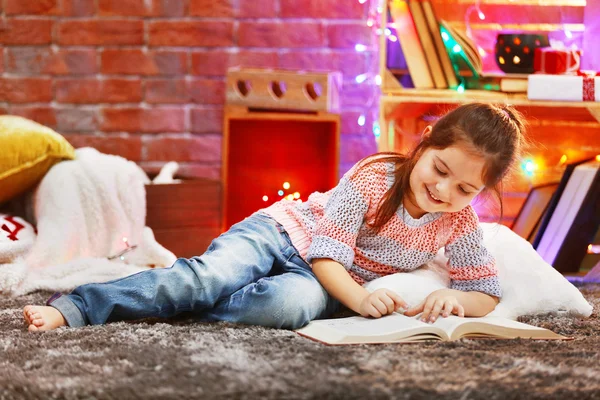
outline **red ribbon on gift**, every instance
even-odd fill
[[[600,73],[591,72],[587,71],[582,71],[580,70],[576,72],[578,75],[583,77],[583,101],[595,101],[595,77],[600,75]]]

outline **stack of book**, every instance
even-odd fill
[[[575,273],[580,272],[580,267],[589,247],[598,239],[600,223],[600,157],[584,160],[567,165],[560,182],[542,185],[532,188],[512,227],[513,231],[530,241],[542,258],[562,273]]]
[[[407,66],[415,88],[456,88],[459,84],[451,61],[440,32],[440,28],[429,0],[420,1],[414,0],[391,0],[389,4],[390,14],[395,26],[399,43],[406,60]]]
[[[398,40],[405,59],[407,68],[415,88],[422,89],[429,89],[433,88],[442,89],[448,88],[455,89],[462,83],[465,89],[491,90],[515,93],[522,93],[527,92],[527,74],[521,74],[508,75],[501,73],[490,74],[483,72],[483,63],[477,47],[471,38],[464,32],[454,28],[451,24],[437,18],[433,7],[429,0],[389,0],[389,8],[390,16],[394,23]]]

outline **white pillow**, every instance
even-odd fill
[[[543,259],[533,248],[531,244],[503,225],[488,223],[481,223],[484,235],[484,244],[492,255],[496,258],[499,282],[502,289],[503,295],[495,310],[488,315],[515,319],[519,316],[564,312],[576,316],[589,317],[592,312],[592,307],[585,299],[579,290]],[[411,306],[416,305],[434,291],[448,286],[448,276],[443,267],[447,261],[441,250],[431,264],[412,272],[390,275],[367,283],[363,286],[371,292],[381,287],[396,291]]]

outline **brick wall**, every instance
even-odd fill
[[[218,178],[220,169],[222,121],[224,97],[224,77],[228,66],[238,66],[317,70],[338,70],[343,73],[341,166],[344,171],[355,161],[377,150],[371,128],[376,116],[376,87],[369,83],[357,84],[354,76],[370,71],[377,73],[377,55],[375,51],[355,52],[354,45],[360,43],[375,47],[375,40],[366,24],[368,4],[361,4],[355,0],[0,0],[1,19],[0,24],[0,112],[21,115],[51,127],[63,134],[75,147],[92,146],[106,153],[117,154],[139,163],[150,172],[155,171],[166,161],[175,160],[181,163],[183,175]],[[366,115],[366,124],[359,126],[357,121],[360,115]]]

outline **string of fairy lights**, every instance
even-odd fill
[[[393,20],[384,27],[380,26],[382,20],[381,15],[384,10],[385,0],[357,0],[361,5],[369,1],[369,7],[366,25],[372,29],[375,39],[384,34],[389,42],[399,42]],[[567,155],[563,154],[555,165],[547,165],[544,161],[531,158],[522,159],[521,170],[526,177],[532,179],[536,173],[545,168],[562,168],[568,161]],[[474,69],[465,54],[460,44],[454,40],[450,34],[442,26],[441,35],[445,45],[449,52],[451,57],[461,57],[462,61],[476,74]],[[477,0],[465,11],[465,25],[468,37],[473,38],[471,22],[475,13],[480,21],[486,20],[486,16],[481,6],[481,0]],[[374,84],[380,87],[382,80],[380,74],[374,75],[368,72],[355,76],[355,81],[360,84]],[[573,34],[569,28],[569,24],[563,22],[563,12],[561,7],[560,14],[562,28],[566,42],[573,38]],[[376,117],[371,129],[376,139],[380,137],[380,128]],[[356,52],[363,52],[371,50],[367,45],[359,43],[355,45]],[[357,120],[358,126],[364,126],[366,122],[366,116],[362,113]],[[464,82],[461,81],[458,87],[453,89],[460,93],[464,92],[465,88]],[[477,50],[482,57],[487,57],[487,53],[481,46],[477,45]],[[366,109],[371,109],[373,99],[369,99]]]
[[[287,181],[282,183],[282,188],[277,191],[277,198],[284,198],[290,201],[294,201],[302,202],[301,198],[300,200],[301,194],[298,192],[288,193],[284,192],[291,189],[291,184]],[[269,201],[269,197],[266,193],[262,198],[262,199],[265,203]]]
[[[385,0],[356,0],[361,6],[368,3],[365,23],[367,27],[371,29],[374,40],[367,43],[355,43],[354,50],[358,53],[365,53],[375,64],[379,63],[378,51],[379,36],[384,35],[389,42],[399,42],[393,20],[382,26],[382,14],[385,9]],[[358,126],[364,127],[368,120],[367,113],[373,113],[371,129],[373,135],[378,141],[381,131],[377,117],[378,109],[374,106],[378,101],[381,90],[372,90],[370,95],[356,121]],[[445,29],[441,27],[441,36],[451,56],[460,57],[474,73],[473,67],[468,60],[462,48]],[[363,85],[373,85],[380,87],[382,83],[382,77],[378,74],[379,69],[372,66],[366,71],[354,77],[355,83]],[[465,16],[465,24],[468,36],[472,37],[470,22],[474,13],[481,22],[485,20],[486,16],[481,7],[481,0],[476,0],[474,4],[468,7]],[[291,182],[283,182],[274,196],[277,199],[284,198],[291,201],[301,201],[299,192],[291,192]],[[526,177],[533,178],[534,174],[545,166],[538,160],[527,158],[522,161],[521,168]],[[567,163],[567,155],[563,154],[556,166],[561,167]],[[567,38],[572,38],[572,33],[564,23],[564,33]],[[480,56],[485,57],[488,53],[480,46],[476,46]],[[461,93],[465,90],[464,81],[454,90]],[[269,194],[264,194],[262,200],[267,203],[271,198]]]
[[[372,30],[372,37],[377,38],[383,34],[385,34],[388,40],[394,41],[398,40],[396,36],[392,34],[392,30],[388,27],[381,27],[381,15],[384,10],[384,0],[357,0],[359,4],[363,5],[368,2],[366,25]],[[357,124],[363,128],[367,122],[367,117],[366,112],[372,112],[374,104],[378,103],[379,90],[372,90],[366,102],[362,112],[357,119]],[[370,67],[367,71],[354,77],[355,82],[359,84],[381,86],[382,80],[381,76],[377,73],[373,73]],[[362,43],[355,44],[354,49],[357,53],[362,53],[369,52],[368,56],[375,60],[374,64],[377,65],[379,61],[378,54],[377,39],[375,39],[375,47],[372,42],[368,44]],[[378,119],[374,116],[371,128],[373,134],[377,140],[380,135],[380,129]],[[377,67],[373,68],[378,71]]]

